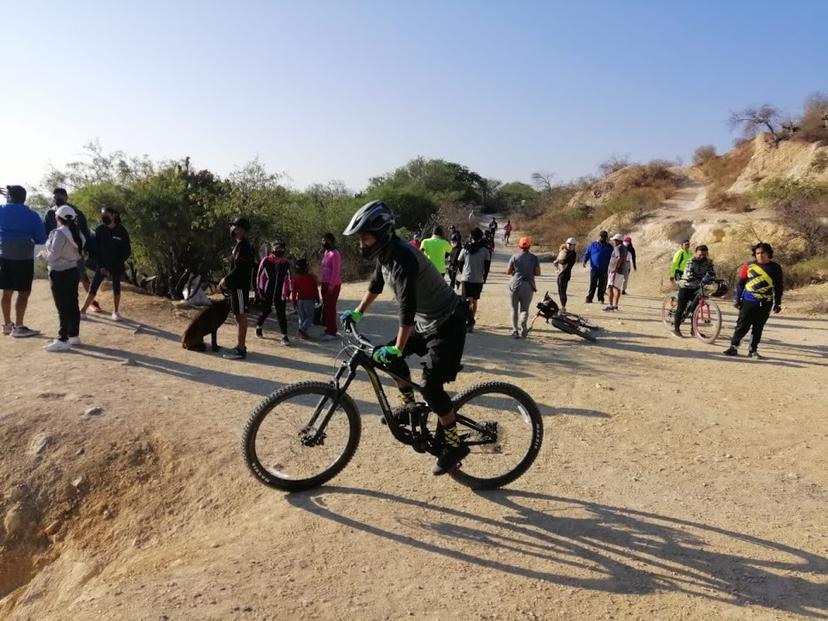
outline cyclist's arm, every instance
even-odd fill
[[[414,329],[413,325],[404,326],[406,325],[400,325],[397,336],[396,345],[400,351],[404,351],[407,343]]]
[[[741,302],[744,294],[745,286],[747,282],[748,274],[748,266],[749,265],[745,264],[740,268],[738,276],[736,289],[735,294],[735,301],[737,304]]]
[[[514,265],[514,259],[512,256],[509,261],[506,272],[504,272],[508,275],[513,275],[515,270]]]
[[[359,312],[364,313],[378,296],[382,293],[385,283],[380,264],[377,263],[369,283],[368,291],[364,295],[357,308]]]
[[[357,307],[357,309],[359,312],[364,314],[379,294],[373,293],[369,291],[365,294]]]

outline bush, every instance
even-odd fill
[[[786,287],[793,288],[825,282],[828,282],[828,254],[822,254],[799,262],[784,268],[784,274]]]
[[[727,192],[720,189],[716,189],[708,191],[707,201],[708,207],[715,210],[742,213],[753,211],[755,208],[751,201],[749,196]]]
[[[717,157],[716,150],[713,145],[702,145],[694,151],[692,160],[694,165],[700,166]]]
[[[807,258],[820,252],[828,242],[828,184],[806,180],[771,178],[764,181],[754,189],[754,195],[758,200],[774,210],[778,219],[797,234],[804,241],[804,251],[803,258]]]
[[[828,112],[828,95],[821,93],[814,93],[806,99],[802,116],[798,122],[799,130],[794,136],[796,140],[811,142],[824,142],[828,143],[828,126],[824,119]]]
[[[616,156],[614,155],[598,165],[598,168],[602,176],[606,176],[631,165],[631,163],[627,156]]]

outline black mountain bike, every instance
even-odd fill
[[[437,418],[424,402],[395,411],[390,406],[377,372],[381,370],[397,380],[407,382],[371,359],[374,345],[359,333],[354,324],[349,322],[344,326],[343,351],[349,353],[330,382],[301,382],[279,389],[264,399],[252,413],[244,431],[243,446],[244,457],[253,474],[264,484],[287,491],[304,490],[321,485],[335,476],[347,465],[357,449],[361,432],[361,419],[355,402],[347,393],[358,369],[362,367],[366,372],[378,399],[385,423],[396,440],[411,447],[418,452],[439,455],[443,440],[437,429]],[[511,384],[500,382],[485,382],[461,392],[454,400],[459,435],[471,449],[461,466],[449,473],[455,480],[474,489],[496,488],[516,480],[530,467],[540,450],[543,434],[542,418],[536,403],[526,392]],[[423,387],[413,382],[408,382],[420,395]]]
[[[551,323],[556,328],[566,333],[576,335],[593,343],[598,342],[593,332],[601,329],[598,325],[579,315],[562,311],[549,293],[545,292],[543,299],[537,305],[538,312],[531,322],[530,331],[538,317],[543,317],[547,323]]]

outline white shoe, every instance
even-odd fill
[[[68,342],[62,341],[55,339],[48,344],[43,347],[44,350],[48,352],[63,352],[72,349]]]
[[[81,345],[81,342],[79,336],[72,336],[74,337],[69,337],[67,343],[72,346]]]
[[[116,322],[118,322],[122,320],[122,318],[121,314],[117,312],[113,312],[111,316],[111,319]]]

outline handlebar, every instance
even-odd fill
[[[350,336],[359,343],[361,349],[372,351],[374,347],[373,343],[362,335],[358,330],[355,322],[349,318],[342,322],[345,334]]]

